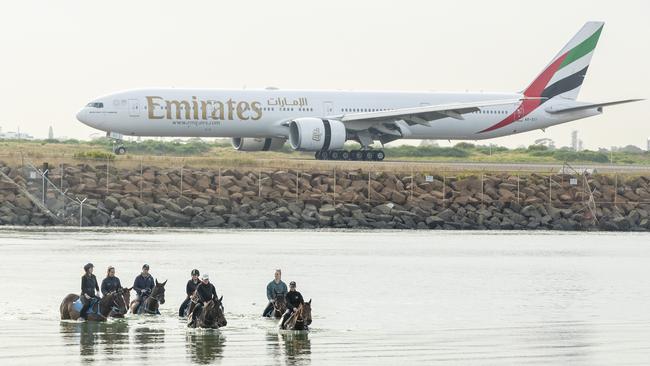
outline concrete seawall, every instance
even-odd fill
[[[297,171],[273,169],[168,169],[149,166],[117,169],[103,164],[65,165],[49,174],[45,181],[35,169],[0,165],[0,225],[60,225],[165,227],[306,229],[319,228],[544,230],[579,230],[650,231],[650,177],[602,175],[487,173],[459,173],[454,176],[439,174],[368,172],[355,170]]]

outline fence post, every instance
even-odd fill
[[[445,195],[446,181],[446,176],[447,175],[443,174],[443,179],[442,196],[443,194],[442,201],[442,206],[444,209],[445,205],[445,201],[446,197]]]
[[[42,204],[45,205],[45,198],[46,192],[45,187],[46,175],[49,171],[49,169],[45,169],[42,173]]]
[[[76,200],[79,202],[80,206],[80,216],[79,221],[80,219],[79,226],[82,227],[83,225],[83,220],[82,222],[83,216],[83,204],[87,199],[87,197],[80,201],[77,197]]]
[[[482,197],[485,196],[485,187],[482,185],[484,185],[485,173],[481,173],[481,203],[485,203],[485,199]]]
[[[613,202],[615,207],[617,204],[617,194],[618,180],[618,176],[616,172],[615,175],[615,184],[614,197]]]
[[[258,169],[258,197],[261,197],[261,169]]]
[[[299,200],[299,179],[300,171],[296,170],[296,202],[300,201]]]
[[[142,199],[143,191],[142,193],[143,181],[143,159],[141,155],[140,164],[140,176],[139,187],[140,199]]]
[[[333,171],[334,176],[333,177],[333,195],[332,204],[335,205],[336,203],[336,183],[337,179],[336,174],[336,166],[334,166]]]
[[[549,204],[551,204],[551,200],[553,199],[551,199],[552,189],[552,174],[550,174],[549,177]]]
[[[519,205],[520,201],[520,177],[518,172],[517,177],[517,202]]]
[[[180,169],[180,196],[183,197],[183,164]]]
[[[108,156],[107,155],[106,162],[106,196],[108,196],[109,192],[109,166],[110,160]]]
[[[371,172],[369,169],[368,174],[368,183],[367,192],[368,190],[367,199],[367,203],[370,203],[371,187]]]
[[[411,199],[413,199],[414,181],[414,171],[412,167],[411,169],[411,184],[410,195]]]

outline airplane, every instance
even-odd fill
[[[113,135],[187,137],[230,137],[234,148],[241,151],[260,151],[279,150],[288,140],[293,150],[314,152],[317,160],[357,160],[380,161],[385,158],[385,151],[371,147],[378,140],[382,145],[400,139],[482,140],[535,130],[601,114],[604,107],[643,100],[633,99],[596,103],[581,102],[576,100],[605,22],[587,22],[523,91],[511,93],[473,92],[419,92],[286,90],[271,88],[262,90],[183,89],[168,88],[130,90],[107,95],[93,100],[78,112],[77,119],[82,123]],[[362,149],[349,151],[343,148],[346,141],[357,141]],[[117,154],[127,153],[125,147],[120,145],[114,149]]]

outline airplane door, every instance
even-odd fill
[[[515,121],[523,122],[522,121],[522,120],[524,113],[523,102],[522,104],[518,106],[514,113],[515,117]]]
[[[334,111],[333,106],[333,102],[323,102],[323,116],[327,116],[332,115]]]
[[[134,117],[139,117],[140,113],[139,108],[139,104],[137,99],[130,99],[128,100],[129,110],[129,116]]]

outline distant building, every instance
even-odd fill
[[[423,141],[422,139],[419,145],[421,147],[438,147],[439,145],[436,140],[434,140],[424,139]]]
[[[9,132],[4,133],[0,133],[0,139],[18,139],[31,140],[35,138],[32,135],[25,133],[9,131]]]
[[[577,130],[573,130],[571,133],[571,146],[572,150],[577,151],[579,151],[578,142],[578,132]]]
[[[48,134],[48,138],[49,140],[53,140],[54,138],[53,128],[51,125],[49,128]]]
[[[648,138],[646,142],[647,143],[646,147],[646,151],[650,151],[650,138]]]

